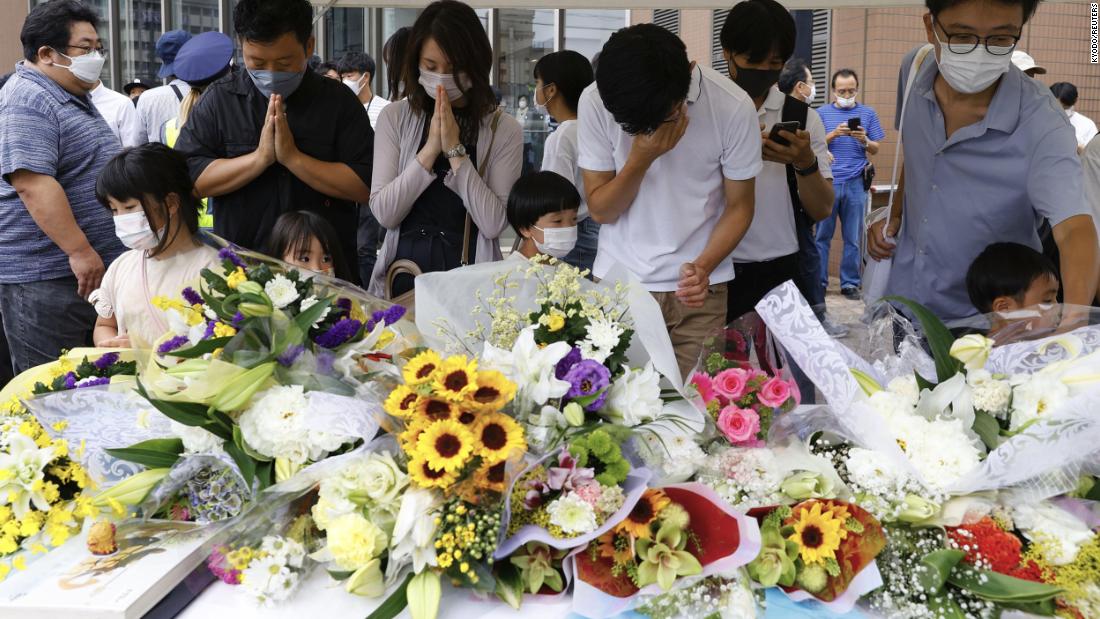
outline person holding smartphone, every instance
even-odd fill
[[[863,218],[868,196],[863,179],[864,170],[868,164],[867,156],[876,154],[885,135],[874,109],[857,101],[859,90],[859,78],[855,71],[841,68],[832,76],[831,85],[834,102],[817,109],[827,131],[826,139],[834,159],[832,166],[835,199],[831,215],[818,223],[816,237],[821,263],[821,275],[824,289],[828,286],[829,251],[839,217],[844,245],[840,271],[841,293],[852,301],[860,298],[861,276],[861,236],[863,229]]]

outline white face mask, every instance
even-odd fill
[[[547,107],[549,103],[553,98],[556,94],[551,96],[550,98],[540,104],[539,99],[539,92],[543,89],[549,85],[543,85],[542,87],[535,90],[534,103],[535,101],[535,109],[540,113],[547,115],[549,115]]]
[[[577,226],[564,227],[558,228],[538,228],[537,226],[533,228],[543,233],[544,241],[541,243],[534,241],[536,247],[539,252],[557,258],[563,258],[571,252],[575,246],[578,236],[578,230]]]
[[[816,84],[811,84],[813,85],[809,85],[809,92],[806,96],[807,103],[813,101],[816,96]]]
[[[435,73],[421,69],[420,72],[419,83],[425,90],[430,98],[435,99],[437,92],[437,87],[441,85],[443,86],[450,101],[453,101],[463,96],[464,90],[460,88],[453,74],[443,74]],[[466,91],[471,87],[468,79],[463,79]]]
[[[130,249],[143,250],[149,250],[155,248],[164,232],[163,229],[159,235],[153,231],[144,212],[138,211],[113,217],[116,234],[122,243]]]
[[[856,106],[856,97],[847,98],[838,96],[836,100],[836,106],[843,109],[850,109]]]
[[[76,77],[83,82],[93,84],[99,80],[106,58],[98,50],[94,50],[84,55],[73,57],[68,56],[54,49],[55,52],[69,60],[70,64],[66,66],[57,64],[53,65],[69,70]]]
[[[1008,71],[1011,61],[1011,54],[995,55],[988,52],[984,45],[980,45],[971,52],[964,54],[953,53],[939,38],[938,34],[933,27],[933,33],[940,46],[940,55],[938,62],[940,72],[949,85],[957,92],[971,94],[982,92]]]
[[[342,81],[355,95],[359,95],[362,89],[365,82],[366,77],[364,74],[359,80],[349,79],[343,79]]]

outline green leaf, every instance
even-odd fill
[[[236,463],[245,482],[247,487],[252,487],[256,472],[256,462],[251,458],[240,448],[229,439],[223,445],[224,450]]]
[[[932,594],[940,592],[950,577],[953,569],[966,555],[963,551],[955,549],[941,549],[927,554],[921,559],[922,567],[918,575],[918,581],[922,590],[927,593]]]
[[[994,417],[988,413],[979,410],[975,412],[975,419],[972,428],[989,450],[995,449],[999,444],[999,436],[1000,426]]]
[[[241,433],[240,426],[234,425],[232,429],[232,437],[233,443],[239,447],[243,452],[251,458],[257,461],[264,462],[271,461],[272,459],[256,452],[252,448],[248,446]]]
[[[150,397],[139,378],[137,382],[137,392],[160,412],[171,419],[185,425],[195,427],[203,427],[211,422],[207,414],[207,407],[200,404],[185,403],[154,399]]]
[[[236,433],[238,426],[233,421],[231,417],[225,413],[215,409],[209,409],[208,414],[211,420],[226,431],[232,433]],[[230,437],[221,437],[227,439]]]
[[[509,562],[501,562],[495,565],[494,573],[496,580],[495,594],[503,601],[516,610],[520,610],[524,591],[524,585],[520,570]]]
[[[330,306],[332,301],[331,299],[321,299],[306,310],[294,317],[293,321],[303,333],[308,333],[312,326]]]
[[[590,395],[571,398],[569,401],[576,403],[582,407],[586,407],[594,402],[610,388],[608,387]]]
[[[940,619],[967,619],[967,615],[962,610],[954,601],[941,594],[942,595],[930,596],[927,603],[928,609],[932,611],[934,616]]]
[[[169,354],[176,357],[188,359],[198,358],[206,354],[211,353],[219,348],[223,348],[233,339],[231,335],[226,337],[217,337],[201,341],[197,344],[189,348],[173,351]]]
[[[926,379],[918,373],[914,371],[914,374],[917,385],[919,391],[929,390],[933,390],[936,386],[936,384]]]
[[[1001,603],[1000,605],[1004,607],[1020,610],[1033,615],[1044,616],[1054,616],[1056,608],[1054,599],[1047,599],[1039,602],[1021,603]]]
[[[1094,501],[1100,501],[1100,482],[1098,482],[1093,484],[1093,485],[1089,491],[1083,498]]]
[[[131,445],[129,448],[134,449],[143,449],[163,452],[169,454],[178,455],[183,452],[184,448],[181,438],[162,438],[160,439],[151,439]]]
[[[327,572],[334,580],[341,581],[347,580],[349,578],[356,572],[352,571],[344,571],[328,569]]]
[[[256,476],[260,483],[261,488],[267,488],[274,484],[274,461],[259,462],[256,468]]]
[[[366,619],[392,619],[397,616],[408,606],[406,590],[414,574],[408,574],[402,582],[387,599],[370,614]]]
[[[955,339],[947,328],[937,316],[923,305],[902,297],[894,296],[887,296],[885,300],[899,303],[907,307],[918,319],[930,348],[935,362],[938,381],[942,382],[949,379],[962,370],[962,363],[950,356],[950,348]]]
[[[986,570],[968,568],[953,571],[948,580],[951,584],[967,590],[988,601],[999,603],[1035,603],[1052,599],[1064,590],[1054,586],[1022,579]]]
[[[111,456],[118,459],[136,463],[149,468],[169,468],[175,464],[180,457],[178,453],[173,453],[152,449],[148,449],[130,447],[126,448],[105,449],[104,451]]]

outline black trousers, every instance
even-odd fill
[[[727,324],[753,310],[755,306],[767,293],[787,281],[797,278],[799,273],[799,253],[795,253],[768,261],[749,263],[735,263],[735,279],[729,282],[728,293]]]

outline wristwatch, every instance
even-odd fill
[[[814,162],[806,168],[801,169],[796,166],[795,167],[792,163],[792,167],[797,174],[801,176],[809,176],[819,171],[819,165],[818,160],[815,155]]]
[[[463,144],[461,143],[443,153],[447,159],[452,159],[467,156],[467,152]]]

